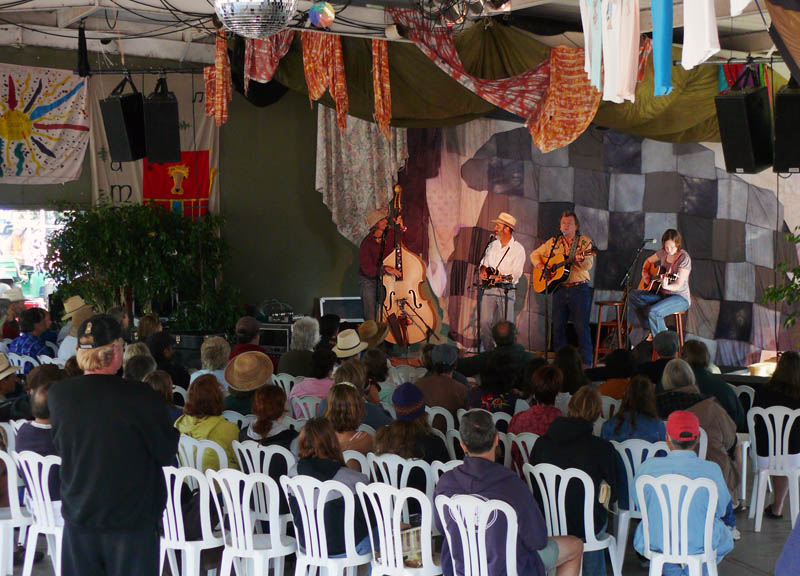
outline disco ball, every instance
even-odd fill
[[[297,0],[215,0],[215,12],[226,28],[243,37],[256,39],[268,37],[284,29],[296,12]]]

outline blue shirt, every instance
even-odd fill
[[[700,459],[692,450],[673,450],[666,457],[649,458],[642,463],[636,477],[647,475],[657,477],[667,474],[679,474],[692,479],[707,478],[713,480],[717,487],[718,497],[712,536],[718,562],[733,549],[733,541],[730,529],[721,521],[730,503],[730,495],[720,468],[716,463]],[[698,527],[689,531],[689,554],[701,554],[704,535],[703,529],[708,502],[708,497],[705,489],[696,493],[689,512],[689,526]],[[651,549],[660,550],[663,539],[660,506],[652,490],[648,490],[644,493],[650,522],[650,539]],[[644,548],[643,523],[639,523],[634,538],[634,547],[641,554]]]
[[[35,359],[42,355],[53,357],[53,351],[38,338],[31,333],[22,333],[8,345],[9,352],[16,354],[29,356]],[[30,363],[26,363],[24,373],[28,373],[33,367]]]
[[[626,416],[618,431],[614,432],[619,418],[615,417],[603,423],[601,431],[601,437],[607,440],[621,442],[631,439],[639,439],[651,442],[665,441],[665,424],[662,420],[641,415],[637,415],[635,421],[636,426],[634,431],[629,420]]]
[[[672,50],[673,34],[673,0],[652,0],[651,5],[653,32],[653,49],[654,85],[654,96],[660,96],[667,95],[672,91],[671,74],[673,58]]]

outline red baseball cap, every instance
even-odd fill
[[[674,440],[681,441],[692,441],[699,437],[699,421],[696,415],[690,411],[679,410],[671,413],[668,418],[666,425],[666,432],[668,436]]]

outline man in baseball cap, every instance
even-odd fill
[[[718,495],[711,546],[717,551],[717,564],[733,547],[733,540],[738,534],[731,505],[731,498],[720,468],[716,463],[698,457],[696,450],[701,435],[698,417],[690,411],[678,410],[671,413],[666,424],[666,442],[671,451],[664,457],[649,457],[639,467],[636,478],[647,475],[657,477],[667,474],[678,474],[691,479],[710,478],[716,486]],[[699,528],[689,531],[688,554],[702,554],[704,535],[702,530],[708,505],[708,493],[700,489],[694,497],[690,510],[689,524]],[[646,506],[650,519],[650,549],[660,549],[663,539],[660,506],[657,496],[651,489],[645,492],[645,503],[637,502],[639,506]],[[641,555],[644,551],[643,523],[640,523],[635,533],[634,547]],[[680,566],[666,564],[664,574],[680,574]]]

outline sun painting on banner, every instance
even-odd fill
[[[85,104],[85,81],[77,76],[57,70],[34,68],[13,67],[24,72],[20,74],[3,73],[2,94],[0,98],[0,176],[22,176],[26,174],[41,176],[48,172],[57,172],[73,161],[70,157],[75,154],[82,155],[86,140],[84,133],[88,133],[89,128]]]

